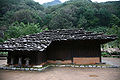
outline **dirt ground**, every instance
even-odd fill
[[[52,67],[54,68],[50,68],[42,72],[21,71],[14,71],[4,70],[0,70],[0,80],[120,80],[120,68],[110,68],[102,69],[98,68],[100,69],[94,68],[76,68],[60,67],[62,68],[56,67]]]
[[[34,71],[18,71],[4,70],[0,70],[0,80],[120,80],[120,68],[80,68],[64,67],[51,67],[53,68],[49,68],[44,71],[40,72]],[[108,64],[120,65],[120,58],[102,58],[102,60]],[[6,60],[0,60],[0,65],[5,64],[6,64]]]

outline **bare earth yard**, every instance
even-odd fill
[[[16,71],[4,70],[0,70],[0,80],[120,80],[120,68],[102,68],[104,69],[98,68],[80,68],[64,67],[51,67],[53,68],[46,69],[46,70],[42,72],[28,71]],[[110,59],[112,58],[104,58],[103,60],[106,62],[107,61],[113,64],[114,63],[116,65],[120,64],[120,62],[118,62],[120,59],[118,58]],[[3,62],[1,59],[0,64],[4,64],[3,63],[5,64],[6,63],[5,59]]]
[[[46,70],[42,72],[34,72],[26,71],[28,72],[24,71],[11,71],[5,70],[7,71],[3,70],[5,71],[1,70],[0,73],[0,80],[120,80],[120,69],[116,68],[117,69],[113,68],[115,69],[107,68],[107,69],[87,68],[83,69],[85,68],[66,68],[68,67],[60,68],[57,67],[55,68],[56,67],[52,68]]]

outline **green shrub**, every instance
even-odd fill
[[[8,52],[0,52],[0,55],[8,55]]]
[[[102,56],[109,55],[111,54],[107,52],[102,52]]]

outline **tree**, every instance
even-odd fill
[[[58,11],[57,11],[54,13],[49,25],[49,28],[52,29],[60,29],[67,28],[71,28],[75,26],[76,26],[77,19],[75,15],[76,13],[77,8],[73,5],[69,5],[64,8],[62,8]]]
[[[116,15],[112,14],[110,23],[111,27],[112,25],[116,25],[120,26],[120,20]]]
[[[77,27],[80,28],[85,27],[87,23],[87,21],[85,17],[81,15],[80,16]]]
[[[25,36],[25,35],[37,33],[41,32],[41,29],[39,24],[30,23],[26,24],[25,25],[22,21],[21,23],[20,23],[17,22],[13,23],[5,33],[5,40],[12,38],[17,38],[21,36]]]
[[[118,39],[116,41],[109,43],[110,47],[112,44],[112,46],[120,48],[120,27],[116,26],[118,25],[113,25],[112,28],[108,28],[110,29],[106,32],[109,34],[113,34],[117,35]]]
[[[101,7],[96,15],[99,19],[99,25],[102,26],[109,26],[110,21],[111,17],[111,16],[110,12],[106,9],[102,8]]]

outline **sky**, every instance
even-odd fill
[[[55,1],[53,0],[33,0],[40,3],[41,4],[48,2]],[[91,0],[94,2],[100,2],[113,1],[119,1],[117,0]],[[62,2],[69,1],[67,0],[59,0]]]

